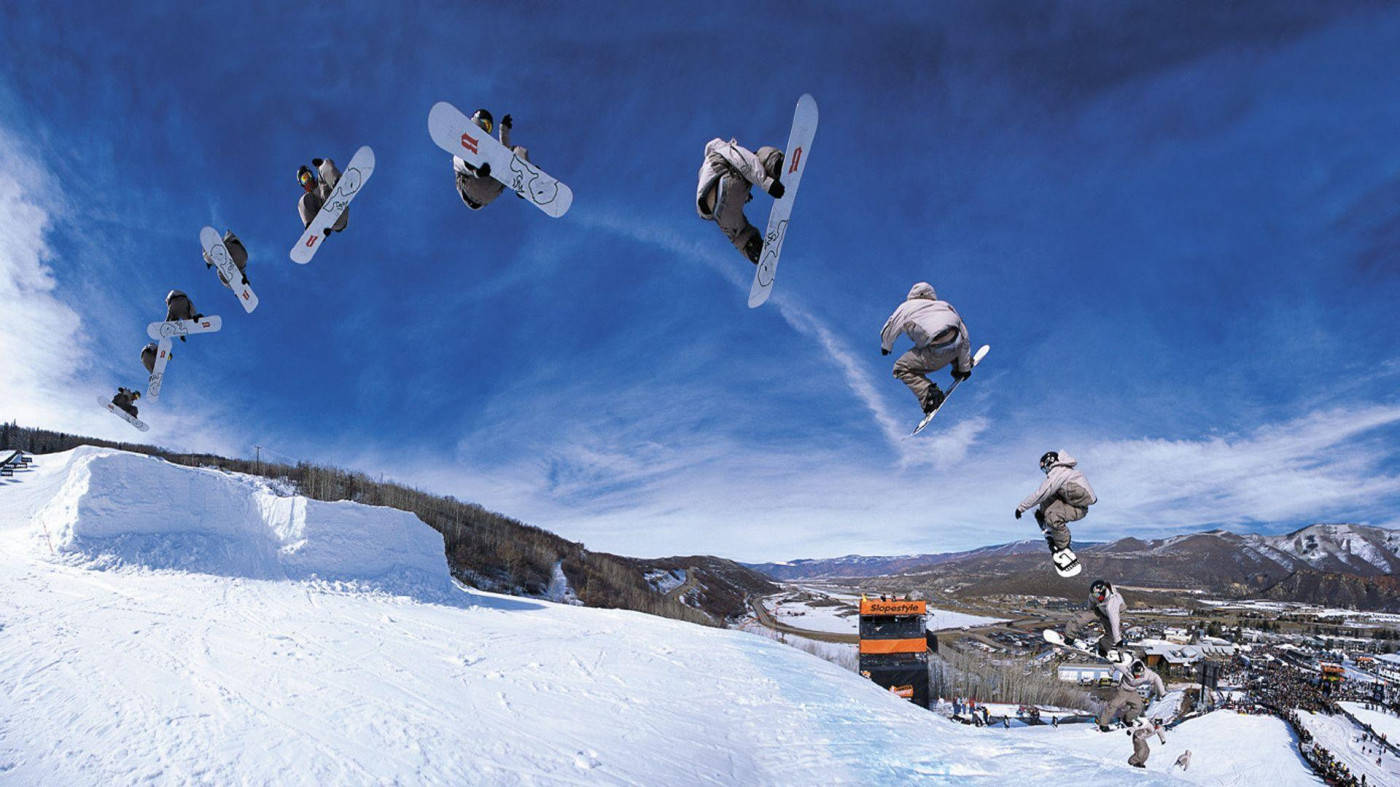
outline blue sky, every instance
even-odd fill
[[[30,424],[127,440],[139,435],[92,405],[93,393],[145,382],[137,354],[171,287],[224,318],[224,332],[178,346],[160,402],[142,408],[153,441],[171,447],[339,464],[481,503],[600,549],[636,555],[708,553],[749,560],[959,549],[1037,535],[1010,511],[1038,482],[1037,457],[1052,447],[1077,455],[1101,497],[1075,538],[1150,537],[1217,526],[1275,532],[1322,520],[1400,526],[1400,326],[1400,7],[1360,3],[965,3],[716,4],[707,15],[645,4],[319,5],[134,4],[122,14],[104,5],[7,5],[0,33],[0,313],[0,414]],[[703,144],[715,136],[781,146],[799,94],[815,96],[822,112],[772,302],[755,311],[744,306],[752,268],[691,205]],[[473,214],[455,196],[448,157],[427,138],[426,113],[436,100],[515,116],[515,141],[575,190],[573,210],[557,221],[508,196]],[[880,325],[916,280],[931,280],[992,354],[925,436],[904,440],[920,413],[879,352]],[[298,235],[296,167],[317,155],[345,162],[361,143],[375,148],[378,169],[352,208],[350,226],[304,267],[286,258]],[[246,241],[260,309],[246,316],[199,259],[198,230],[231,227]],[[759,194],[747,211],[760,227],[771,201]]]

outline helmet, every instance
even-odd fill
[[[912,286],[907,295],[906,300],[922,299],[933,300],[937,300],[937,295],[936,291],[932,285],[926,282],[921,281]]]
[[[1096,579],[1091,584],[1091,592],[1097,599],[1101,601],[1108,595],[1109,589],[1109,583],[1102,579]]]
[[[1159,727],[1163,725],[1163,720],[1160,718],[1152,718],[1152,724]]]
[[[1055,451],[1047,451],[1040,459],[1039,465],[1042,472],[1047,474],[1054,463],[1059,460],[1059,454]]]
[[[783,151],[771,146],[762,146],[756,152],[756,156],[762,165],[765,172],[771,179],[778,180],[782,172],[784,157]]]
[[[309,190],[313,187],[317,180],[316,171],[305,165],[301,165],[298,170],[297,177],[299,183],[305,189]]]
[[[470,118],[473,122],[489,134],[493,131],[494,123],[491,113],[487,110],[483,108],[478,108]]]
[[[1146,669],[1145,663],[1139,659],[1135,659],[1131,664],[1129,669],[1132,675],[1139,676],[1145,673]]]

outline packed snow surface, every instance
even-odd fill
[[[1400,785],[1400,759],[1388,751],[1382,752],[1377,744],[1360,740],[1365,732],[1342,714],[1330,715],[1298,710],[1299,723],[1312,734],[1315,741],[1348,767],[1356,777],[1366,775],[1369,785]]]
[[[1387,741],[1396,745],[1400,745],[1400,717],[1392,713],[1367,709],[1364,704],[1353,702],[1342,702],[1338,704],[1352,714],[1362,723],[1370,725],[1377,734],[1385,736]]]
[[[466,591],[451,584],[438,534],[400,511],[277,496],[261,479],[189,468],[111,450],[82,448],[36,458],[37,468],[0,487],[0,782],[18,784],[244,783],[309,784],[797,784],[1022,783],[1038,779],[1086,785],[1171,784],[1159,759],[1147,775],[1126,766],[1126,739],[1071,747],[1074,736],[996,734],[958,725],[906,703],[847,670],[761,637],[616,610],[601,610]],[[1220,724],[1197,745],[1216,747],[1191,774],[1251,775],[1215,783],[1302,784],[1302,772],[1275,730],[1256,741],[1252,728]]]

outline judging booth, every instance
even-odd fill
[[[863,676],[924,708],[929,706],[928,648],[926,637],[926,601],[870,599],[863,596],[860,605],[859,634],[859,671]]]

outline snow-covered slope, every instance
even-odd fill
[[[471,592],[450,586],[436,533],[397,511],[276,496],[262,480],[182,467],[119,452],[85,448],[37,458],[37,468],[0,487],[0,782],[17,784],[234,783],[593,784],[1004,783],[1039,778],[1083,784],[1168,783],[1168,777],[1131,771],[1118,753],[1068,752],[1054,737],[998,735],[952,723],[898,700],[850,672],[765,638],[622,611],[592,609]]]

